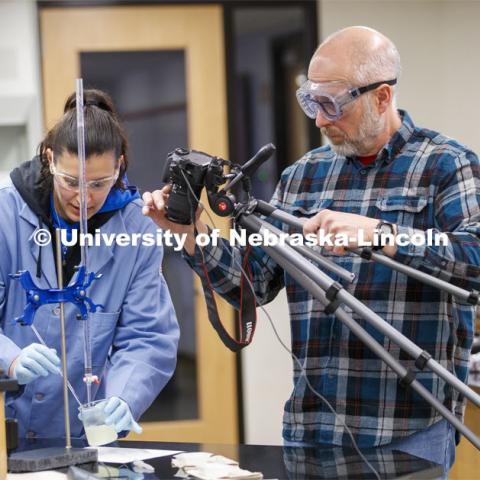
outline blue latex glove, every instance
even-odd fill
[[[55,350],[37,343],[33,343],[21,350],[20,354],[14,361],[13,374],[20,385],[28,384],[39,377],[45,377],[52,373],[60,373],[59,367],[60,361]]]
[[[140,426],[134,419],[130,411],[128,404],[120,398],[114,396],[109,398],[105,407],[104,406],[104,411],[107,416],[105,423],[114,427],[117,432],[133,430],[136,433],[142,433],[143,430]]]

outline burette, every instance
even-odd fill
[[[83,84],[83,80],[80,78],[76,80],[76,106],[77,128],[78,159],[79,165],[79,190],[80,222],[79,229],[81,238],[88,233],[87,200],[86,175],[85,140],[84,105]],[[84,345],[84,381],[86,385],[87,399],[88,405],[92,400],[91,389],[94,382],[98,383],[98,377],[93,375],[92,368],[91,335],[90,327],[91,325],[91,311],[88,309],[88,317],[83,321]],[[82,241],[80,246],[81,258],[80,266],[83,266],[88,272],[88,255],[86,243]]]

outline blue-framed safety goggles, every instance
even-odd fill
[[[384,84],[393,85],[397,84],[397,79],[390,80],[377,82],[361,87],[349,88],[345,88],[340,91],[336,88],[337,92],[333,95],[332,87],[339,82],[320,83],[316,83],[309,80],[303,83],[296,93],[297,99],[300,106],[306,115],[314,120],[319,112],[325,118],[331,121],[337,121],[344,113],[344,107],[357,99],[360,95],[373,90]]]

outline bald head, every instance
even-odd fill
[[[378,81],[398,78],[400,71],[400,59],[397,49],[391,40],[376,30],[361,26],[355,26],[340,30],[327,37],[317,49],[311,60],[309,70],[309,78],[316,82],[340,80],[357,85],[363,85]]]

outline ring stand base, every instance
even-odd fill
[[[89,463],[97,462],[98,456],[96,449],[84,448],[72,448],[68,449],[64,447],[52,447],[48,448],[35,449],[27,451],[16,452],[9,455],[8,460],[8,471],[12,472],[33,472],[53,469]]]

